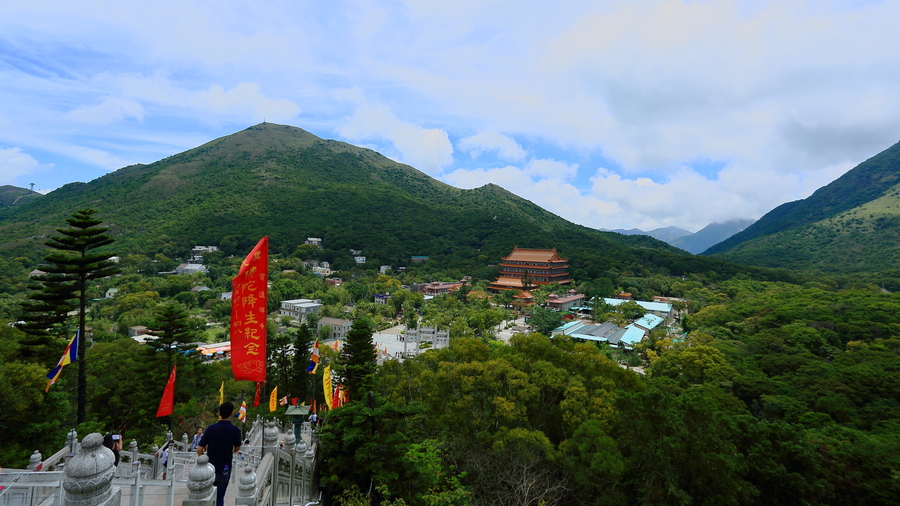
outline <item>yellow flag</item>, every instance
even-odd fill
[[[219,402],[220,405],[224,404],[224,381],[223,381],[220,388],[219,393],[220,393]]]
[[[270,412],[276,411],[278,409],[277,394],[277,385],[272,391],[270,395],[269,404],[269,408]]]
[[[333,395],[332,388],[332,383],[330,365],[325,367],[323,377],[323,387],[325,395],[325,401],[329,408],[333,407],[332,406],[332,399]]]

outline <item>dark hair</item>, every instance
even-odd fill
[[[234,411],[234,405],[230,402],[225,402],[220,406],[219,411],[220,417],[224,419],[230,418]]]

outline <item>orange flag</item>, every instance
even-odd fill
[[[267,298],[268,239],[265,235],[242,263],[238,275],[233,279],[232,312],[230,334],[233,372],[236,380],[247,380],[262,383],[266,378],[266,332]]]
[[[167,416],[173,414],[174,400],[174,389],[176,377],[176,372],[177,364],[174,366],[164,389],[163,395],[159,405],[156,417]]]

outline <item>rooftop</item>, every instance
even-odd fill
[[[501,258],[504,260],[513,261],[538,262],[549,262],[554,261],[563,262],[568,261],[559,257],[555,248],[551,249],[535,249],[514,247],[514,249],[509,256]]]

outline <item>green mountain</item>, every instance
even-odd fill
[[[752,265],[851,273],[895,269],[900,261],[900,250],[897,246],[900,239],[900,142],[867,160],[805,199],[784,204],[771,211],[745,230],[706,250],[704,254]]]
[[[148,165],[128,166],[87,183],[72,183],[26,205],[0,210],[0,254],[38,256],[45,250],[41,242],[75,210],[87,207],[96,209],[117,240],[116,251],[123,255],[134,252],[154,254],[159,244],[175,242],[184,254],[195,244],[221,245],[227,254],[247,252],[262,235],[269,235],[272,252],[290,252],[310,237],[323,238],[327,252],[345,252],[341,258],[325,258],[332,261],[349,260],[349,248],[360,249],[372,264],[407,265],[412,255],[426,255],[445,266],[476,268],[495,263],[515,246],[544,248],[555,247],[593,279],[612,267],[633,272],[739,272],[747,269],[715,259],[691,257],[664,243],[646,236],[622,236],[575,225],[496,185],[463,191],[438,181],[409,166],[392,161],[374,151],[331,140],[323,140],[299,128],[264,123]]]
[[[31,190],[10,185],[2,185],[0,188],[0,209],[17,205],[21,205],[33,199],[40,198],[42,195]]]

